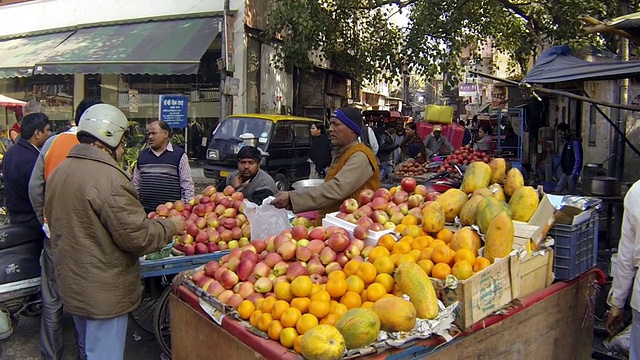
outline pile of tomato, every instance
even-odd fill
[[[442,171],[448,171],[452,169],[454,165],[461,165],[465,166],[473,162],[478,161],[482,161],[486,163],[490,163],[490,158],[485,152],[472,149],[470,145],[466,145],[461,147],[456,150],[445,159],[443,164],[439,170]]]

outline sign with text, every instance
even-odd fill
[[[187,127],[188,104],[186,96],[180,95],[160,95],[159,100],[159,119],[166,122],[171,128],[183,128]]]
[[[460,83],[458,86],[458,92],[460,97],[470,97],[477,96],[477,90],[478,88],[476,84],[470,83]]]

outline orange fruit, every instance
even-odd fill
[[[237,311],[238,311],[240,317],[245,320],[249,319],[251,315],[255,310],[256,309],[254,303],[249,300],[243,300],[238,307]]]
[[[299,335],[296,329],[292,327],[287,327],[281,331],[280,336],[280,344],[287,348],[293,348],[295,340]]]
[[[348,291],[340,298],[340,303],[345,305],[349,310],[355,308],[359,307],[362,303],[362,298],[361,300],[360,294],[352,291]]]
[[[347,262],[342,270],[347,278],[355,273],[360,264],[361,263],[355,260],[349,260],[351,261]]]
[[[313,315],[317,317],[319,319],[324,318],[330,311],[330,303],[325,301],[313,300],[310,305],[309,307],[309,311],[308,313]]]
[[[338,270],[332,272],[327,275],[327,279],[337,278],[346,279],[346,275],[342,270]]]
[[[301,346],[301,342],[303,335],[298,335],[294,341],[293,346],[294,351],[295,351],[299,354],[303,353],[302,352]]]
[[[392,254],[390,257],[390,258],[393,262],[395,267],[396,266],[398,265],[398,263],[399,257],[403,254],[399,254],[395,253],[397,254]]]
[[[275,340],[277,340],[276,341],[280,339],[280,335],[282,331],[284,328],[280,322],[281,321],[275,320],[269,325],[267,332],[267,333],[270,339]]]
[[[312,288],[311,295],[315,293],[320,290],[320,285],[315,283],[312,286]]]
[[[366,262],[364,262],[359,266],[356,272],[356,276],[357,276],[363,280],[365,284],[369,284],[373,282],[374,281],[377,274],[376,268],[373,264]]]
[[[318,325],[319,323],[318,319],[313,315],[311,314],[305,314],[300,317],[300,318],[296,324],[296,329],[298,333],[302,335],[312,328]]]
[[[464,260],[468,262],[473,266],[475,264],[476,258],[473,250],[468,248],[462,248],[457,251],[456,252],[454,256],[454,260],[456,263],[460,261]]]
[[[390,256],[384,256],[378,258],[373,262],[374,266],[375,267],[378,274],[382,274],[383,273],[388,274],[392,274],[396,265],[394,263]]]
[[[263,303],[265,299],[266,298],[259,298],[254,301],[254,304],[257,310],[260,310]]]
[[[457,278],[460,280],[464,280],[470,278],[473,274],[473,268],[471,264],[467,261],[466,260],[462,260],[457,262],[456,262],[452,269],[452,274]]]
[[[367,301],[374,302],[378,300],[388,293],[386,289],[385,286],[379,283],[372,283],[367,289]]]
[[[410,255],[415,259],[413,260],[418,261],[420,257],[421,253],[421,250],[415,249],[413,250],[411,250],[408,255]]]
[[[433,249],[431,256],[431,260],[435,263],[444,263],[449,264],[453,259],[455,254],[453,250],[451,250],[448,246],[444,245],[439,245]]]
[[[261,314],[257,322],[257,328],[262,331],[267,332],[269,328],[270,325],[274,320],[271,314],[269,313],[264,313],[262,314]]]
[[[410,225],[417,226],[418,222],[418,218],[413,215],[407,215],[402,219],[401,224],[407,225],[407,229]]]
[[[410,236],[414,238],[424,235],[424,233],[420,226],[419,226],[415,224],[410,224],[405,228],[402,234],[402,235],[406,236]],[[406,216],[405,219],[407,218]]]
[[[394,195],[397,190],[398,192],[398,187],[393,187],[389,189],[389,192],[392,197]]]
[[[363,303],[367,301],[367,290],[365,289],[360,293],[361,303]]]
[[[359,293],[365,288],[365,284],[363,280],[359,277],[356,275],[351,275],[346,279],[347,285],[347,291],[353,291]]]
[[[297,276],[292,282],[290,288],[291,293],[296,297],[305,297],[310,295],[312,290],[313,284],[309,276]]]
[[[251,315],[249,319],[249,323],[253,326],[257,328],[258,320],[262,314],[262,311],[260,310],[255,310]]]
[[[390,252],[386,247],[382,246],[375,246],[370,252],[368,258],[368,262],[374,263],[377,259],[381,257],[385,257],[390,255]],[[346,270],[345,268],[345,272],[346,274]],[[347,265],[349,264],[348,262]]]
[[[397,225],[396,224],[395,231],[396,233],[401,234],[403,232],[407,225],[402,223]]]
[[[422,250],[428,247],[428,246],[430,242],[430,237],[425,235],[421,236],[417,236],[411,243],[411,246],[412,250]]]
[[[478,272],[483,270],[491,265],[491,263],[487,258],[481,257],[477,257],[473,266],[473,268],[474,272]]]
[[[389,251],[393,250],[393,246],[395,245],[396,241],[396,240],[393,236],[389,234],[385,234],[378,239],[377,246],[381,246],[386,248]],[[396,229],[397,231],[397,226]]]
[[[436,240],[431,241],[428,247],[433,248],[434,248],[441,245],[445,245],[447,244],[443,241],[439,239],[434,239]]]
[[[279,300],[290,301],[294,298],[294,295],[291,293],[290,288],[291,284],[290,284],[286,282],[279,282],[274,288],[275,297]]]
[[[431,273],[434,266],[434,264],[431,260],[425,259],[421,259],[423,260],[419,260],[417,264],[425,271],[428,276],[430,276]]]
[[[274,304],[272,308],[271,314],[275,320],[279,320],[284,312],[284,311],[290,307],[289,303],[283,300],[277,300]]]
[[[415,263],[416,261],[414,257],[412,255],[408,254],[403,254],[399,256],[398,261],[398,265],[399,265],[406,262]]]
[[[299,319],[302,315],[301,311],[298,309],[294,307],[289,307],[282,315],[280,319],[280,321],[284,327],[295,327],[296,324]]]
[[[385,288],[387,292],[391,292],[395,283],[395,281],[393,277],[389,274],[383,273],[376,275],[375,283],[377,283],[382,284]]]
[[[327,292],[334,298],[338,298],[342,296],[347,290],[347,283],[345,279],[337,278],[332,278],[327,281]]]
[[[402,236],[398,242],[406,242],[410,244],[413,242],[414,238],[413,236],[408,235],[404,235],[403,238]]]
[[[295,308],[299,310],[302,314],[307,313],[311,302],[310,298],[306,297],[301,297],[299,298],[295,298],[291,301],[290,306]]]
[[[451,270],[450,266],[446,263],[438,263],[436,264],[435,264],[431,271],[431,276],[435,278],[441,279],[445,279],[446,277],[447,276],[451,274]]]
[[[403,254],[407,254],[410,250],[411,252],[411,247],[410,242],[404,241],[400,241],[394,245],[392,253]]]
[[[449,243],[450,243],[453,236],[453,232],[451,230],[447,229],[443,229],[437,233],[436,238],[437,239],[441,240],[448,244]]]
[[[273,297],[268,297],[264,300],[260,309],[263,313],[270,313],[272,310],[273,305],[274,305],[277,300],[277,298],[272,296]]]
[[[374,304],[374,303],[370,301],[365,301],[367,302],[362,303],[361,308],[364,308],[371,309]]]
[[[335,325],[337,322],[339,318],[337,314],[331,313],[330,313],[320,320],[320,324],[322,324]]]
[[[311,301],[316,300],[330,302],[331,298],[330,294],[325,290],[321,290],[311,295]]]
[[[428,247],[421,251],[421,256],[420,254],[419,260],[425,259],[427,260],[431,260],[432,253],[434,248]]]
[[[331,313],[336,315],[339,318],[345,313],[349,310],[346,306],[346,305],[339,303],[331,308]]]

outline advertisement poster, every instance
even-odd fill
[[[171,128],[186,128],[187,124],[188,106],[187,97],[182,95],[160,95],[159,100],[159,119],[166,122]]]
[[[138,113],[138,104],[139,106],[138,97],[138,91],[136,90],[131,89],[128,91],[129,101],[129,112],[132,113]]]

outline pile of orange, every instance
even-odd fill
[[[462,248],[457,251],[452,250],[449,246],[454,233],[448,229],[444,229],[433,236],[424,233],[418,225],[404,223],[397,226],[395,231],[402,235],[397,241],[393,235],[387,234],[379,238],[377,246],[373,248],[369,254],[368,262],[373,263],[379,273],[392,274],[395,267],[404,262],[414,262],[421,266],[429,276],[440,279],[444,279],[452,274],[461,280],[467,279],[490,265],[489,259],[481,257],[476,257],[474,249]]]

